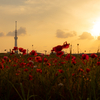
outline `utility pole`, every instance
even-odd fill
[[[45,51],[45,56],[47,51],[47,50],[43,50]]]
[[[33,44],[32,46],[32,51],[33,49]]]
[[[29,51],[27,48],[27,53],[28,55],[28,51]]]
[[[77,51],[79,55],[79,44],[77,44]]]
[[[70,45],[70,50],[72,55],[72,45]]]

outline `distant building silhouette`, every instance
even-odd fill
[[[15,21],[15,38],[14,36],[15,42],[15,47],[17,47],[17,41],[18,37],[17,36],[17,21]],[[18,54],[18,50],[17,50],[14,52]]]

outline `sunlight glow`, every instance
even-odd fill
[[[100,20],[95,22],[94,21],[94,25],[92,30],[91,31],[91,35],[95,37],[98,37],[100,34]]]

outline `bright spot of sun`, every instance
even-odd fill
[[[95,22],[94,21],[93,29],[92,27],[91,34],[92,36],[97,37],[100,35],[100,20]]]

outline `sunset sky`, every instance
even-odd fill
[[[38,52],[44,53],[46,49],[48,54],[54,46],[61,45],[66,41],[72,45],[72,51],[73,53],[77,53],[77,44],[79,44],[79,52],[84,53],[85,49],[87,53],[97,52],[98,49],[100,49],[100,0],[0,0],[0,52],[6,52],[3,50],[7,49],[8,52],[10,50],[8,49],[13,49],[15,42],[14,38],[15,32],[15,21],[17,21],[17,25],[18,37],[17,43],[18,47],[21,47],[25,49],[29,49],[29,53],[32,49],[37,51]],[[64,52],[69,52],[69,49],[65,49]],[[33,48],[32,47],[33,44]]]

